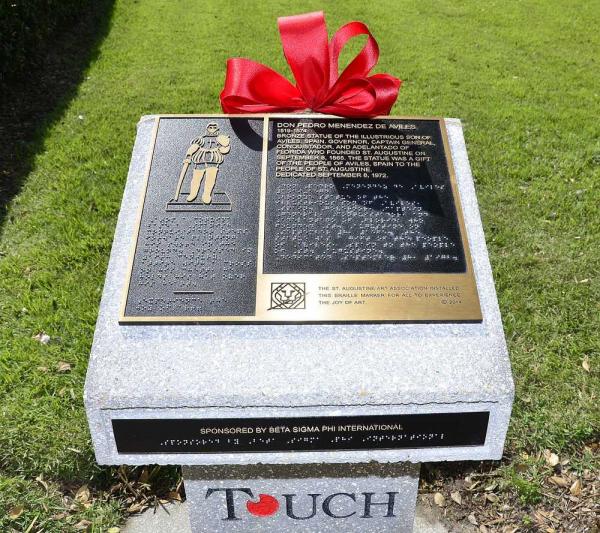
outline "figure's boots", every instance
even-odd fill
[[[187,198],[187,202],[193,202],[197,198],[202,182],[205,173],[205,169],[193,169],[193,176],[191,181],[190,192]]]
[[[206,176],[202,198],[202,202],[205,204],[210,204],[212,201],[212,195],[214,187],[215,187],[218,170],[218,166],[215,166],[206,168]]]

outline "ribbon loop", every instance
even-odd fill
[[[317,112],[353,117],[366,117],[388,114],[397,98],[401,81],[388,74],[368,75],[379,59],[379,46],[365,23],[353,21],[340,28],[329,42],[323,12],[315,12],[301,15],[278,18],[278,25],[286,59],[290,66],[296,82],[296,86],[277,72],[259,63],[243,58],[228,59],[225,84],[220,96],[223,112],[232,113],[290,112],[310,109]],[[338,62],[341,51],[350,39],[360,35],[367,35],[367,40],[362,49],[339,76]]]
[[[341,77],[352,77],[354,76],[363,77],[367,76],[377,62],[379,57],[379,46],[367,27],[364,23],[355,21],[347,24],[338,30],[332,39],[330,46],[331,70],[331,85],[333,85],[338,78],[339,60],[339,56],[342,50],[349,40],[360,35],[367,35],[368,39],[363,48],[348,66],[344,70]]]
[[[295,16],[281,17],[277,20],[283,46],[284,54],[296,80],[298,88],[309,107],[315,109],[319,104],[319,98],[324,96],[328,88],[330,63],[328,48],[328,38],[323,13],[317,12]]]

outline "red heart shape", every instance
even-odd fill
[[[254,515],[263,517],[272,515],[276,513],[279,507],[279,503],[277,499],[270,495],[266,494],[259,494],[259,502],[248,501],[246,504],[247,509],[250,513]]]

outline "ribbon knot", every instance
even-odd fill
[[[262,64],[243,58],[230,58],[227,62],[227,70],[224,88],[220,96],[222,108],[225,113],[295,112],[309,110],[320,113],[351,117],[369,117],[388,114],[396,99],[402,81],[388,74],[368,75],[379,59],[379,48],[376,41],[365,24],[357,21],[351,22],[340,28],[329,42],[323,12],[314,12],[295,16],[279,17],[278,24],[285,56],[296,81],[295,86],[279,73]],[[349,40],[358,35],[367,35],[367,40],[363,48],[340,74],[338,62],[341,51]]]

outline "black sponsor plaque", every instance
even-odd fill
[[[460,203],[443,118],[414,118],[346,119],[316,115],[271,115],[162,116],[156,119],[149,163],[144,184],[120,316],[120,323],[167,322],[280,322],[481,321],[481,313]]]
[[[489,412],[465,412],[459,413],[414,414],[408,415],[307,417],[289,418],[203,419],[113,419],[112,424],[118,453],[223,453],[352,450],[418,448],[465,446],[480,446],[485,444],[489,416]]]

